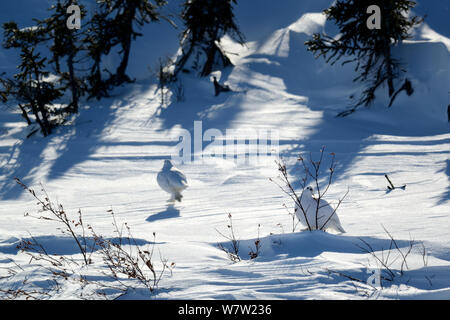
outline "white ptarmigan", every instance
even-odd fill
[[[179,170],[175,168],[170,160],[165,160],[162,170],[158,173],[157,178],[158,185],[165,191],[171,194],[171,198],[167,201],[172,202],[177,201],[181,202],[182,197],[181,192],[188,187],[186,176]]]
[[[295,213],[300,222],[306,227],[308,227],[308,223],[312,230],[320,229],[324,230],[331,229],[336,230],[334,231],[345,233],[345,231],[341,225],[340,221],[337,214],[328,202],[322,199],[320,199],[317,222],[316,225],[316,212],[318,201],[313,196],[313,187],[308,186],[304,191],[300,199],[301,201],[300,203],[304,210],[304,213],[296,202]],[[307,217],[308,222],[309,223],[305,222]],[[306,218],[304,217],[306,212]]]

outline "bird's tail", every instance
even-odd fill
[[[334,227],[335,227],[335,230],[340,232],[342,233],[346,233],[346,232],[343,228],[338,222]]]
[[[347,233],[346,232],[341,225],[339,220],[333,218],[327,223],[324,229],[333,229],[335,231],[343,233]]]

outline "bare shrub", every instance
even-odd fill
[[[17,300],[21,299],[28,300],[40,300],[44,297],[51,297],[51,293],[53,290],[52,286],[50,289],[38,288],[30,287],[28,284],[28,279],[25,279],[13,288],[8,288],[6,289],[0,288],[1,300]]]
[[[217,232],[222,236],[231,242],[231,247],[229,248],[220,243],[218,243],[218,248],[226,253],[229,259],[233,262],[237,262],[241,261],[241,259],[239,255],[239,250],[240,242],[236,237],[234,230],[232,218],[232,214],[228,214],[229,223],[227,227],[229,231],[229,235],[225,235],[216,229]]]
[[[297,160],[301,165],[304,171],[302,177],[299,181],[301,191],[296,191],[288,175],[286,164],[282,160],[276,161],[280,174],[277,180],[271,178],[270,180],[280,187],[280,189],[294,201],[296,207],[300,209],[301,213],[305,218],[308,231],[317,230],[324,230],[330,220],[336,213],[338,209],[348,194],[349,190],[339,199],[332,212],[321,226],[318,224],[319,218],[319,210],[330,204],[324,204],[325,197],[332,184],[336,166],[334,153],[329,153],[330,159],[327,168],[328,175],[323,174],[323,169],[325,165],[324,158],[325,146],[320,149],[320,156],[318,160],[314,160],[311,152],[307,161],[301,154]],[[311,182],[315,187],[315,203],[314,208],[304,207],[302,201],[307,187]],[[308,221],[308,210],[314,210],[314,221]],[[294,222],[295,213],[291,213],[293,221],[292,229],[295,230],[296,226]],[[321,188],[321,183],[322,177],[325,181],[325,185]]]
[[[372,263],[376,264],[379,271],[379,286],[372,285],[368,280],[347,274],[343,272],[327,269],[327,273],[332,273],[351,280],[356,290],[364,296],[370,298],[379,296],[382,290],[390,284],[407,284],[412,279],[404,277],[409,269],[408,263],[410,254],[415,250],[423,256],[423,266],[427,267],[427,250],[422,242],[417,242],[411,239],[405,248],[400,248],[398,242],[388,230],[383,225],[383,228],[390,241],[388,249],[382,249],[377,252],[370,243],[360,238],[361,244],[356,244],[363,252],[368,254],[372,259]],[[366,265],[367,270],[373,269],[370,265]],[[425,277],[431,285],[431,281],[429,277]]]
[[[384,231],[388,236],[390,240],[390,244],[386,254],[384,250],[381,250],[381,254],[376,254],[375,251],[369,243],[362,239],[359,240],[364,244],[358,246],[362,251],[367,253],[371,255],[375,260],[375,261],[381,265],[382,269],[387,275],[381,275],[382,280],[390,281],[394,281],[395,278],[399,276],[403,276],[405,269],[408,269],[407,257],[409,256],[412,250],[416,246],[414,240],[410,240],[409,245],[406,251],[404,253],[398,246],[397,242],[388,230],[383,226]],[[392,270],[391,265],[399,259],[401,260],[399,270]]]
[[[290,211],[285,203],[283,206],[286,210],[288,214],[291,218],[292,222],[291,229],[292,227],[291,232],[295,232],[297,228],[297,227],[300,222],[296,217],[295,211]],[[284,234],[284,229],[282,225],[279,223],[278,225],[282,230]]]
[[[123,223],[127,234],[122,233],[123,228],[119,228],[115,218],[113,210],[109,211],[113,218],[113,225],[118,236],[116,241],[109,240],[98,234],[92,229],[92,234],[96,245],[100,248],[99,253],[109,272],[105,274],[122,284],[126,291],[134,287],[125,283],[121,276],[130,279],[136,280],[139,282],[152,293],[156,290],[166,270],[172,271],[175,265],[174,263],[168,264],[168,261],[160,256],[161,266],[159,271],[155,266],[153,257],[156,241],[156,234],[153,232],[153,244],[144,250],[141,249],[136,240],[132,235],[131,230],[127,223]]]
[[[257,238],[254,242],[254,248],[250,247],[250,250],[249,255],[250,259],[255,259],[259,256],[261,247],[260,232],[260,224],[258,224],[258,234]]]
[[[37,195],[35,191],[29,188],[18,179],[15,180],[36,199],[40,207],[38,216],[26,214],[37,219],[55,222],[63,228],[56,228],[63,234],[69,234],[83,258],[81,264],[79,260],[62,255],[51,254],[32,234],[28,239],[22,239],[18,246],[19,251],[30,256],[29,263],[35,262],[36,266],[44,269],[49,272],[51,285],[47,288],[41,288],[29,285],[24,281],[14,288],[0,290],[3,298],[8,299],[23,298],[27,299],[47,297],[51,298],[55,291],[59,290],[64,282],[71,281],[78,283],[81,289],[90,285],[94,288],[94,292],[86,294],[81,290],[80,298],[106,298],[105,289],[114,289],[122,295],[127,293],[131,289],[137,288],[136,281],[149,290],[153,295],[166,271],[171,273],[176,264],[170,263],[159,254],[161,264],[155,265],[154,257],[156,233],[153,233],[153,243],[143,250],[133,236],[129,227],[126,223],[119,225],[116,220],[113,210],[107,210],[112,216],[115,239],[109,239],[96,232],[92,226],[84,224],[81,210],[78,209],[77,218],[71,218],[65,211],[61,204],[54,205],[42,185],[43,198]],[[108,278],[113,280],[112,285],[106,282],[90,280],[82,273],[83,267],[94,264],[94,257],[102,262],[107,271],[101,273]],[[0,279],[12,278],[25,269],[16,263],[16,270],[9,268],[9,275]]]
[[[85,226],[84,226],[82,218],[81,210],[79,210],[77,219],[69,219],[62,204],[55,204],[51,202],[47,193],[41,184],[41,191],[43,192],[44,198],[42,199],[36,195],[35,191],[29,188],[17,178],[15,178],[16,182],[33,196],[37,201],[37,203],[41,208],[39,212],[47,215],[32,216],[27,213],[26,216],[30,216],[42,220],[54,221],[64,226],[64,228],[59,230],[64,234],[69,234],[76,244],[83,258],[85,266],[91,263],[90,256],[92,253],[92,249],[89,253],[88,246],[88,242],[86,238]],[[28,252],[36,251],[48,256],[43,247],[36,243],[23,243],[23,249],[29,248]],[[81,234],[77,233],[76,229],[80,229]]]
[[[226,253],[228,258],[234,263],[241,261],[242,259],[240,255],[240,240],[237,239],[235,233],[231,214],[228,214],[229,223],[226,225],[229,231],[229,235],[226,235],[216,229],[219,234],[230,242],[230,246],[228,247],[221,243],[217,244],[218,248]],[[257,258],[260,254],[261,245],[260,234],[260,224],[258,224],[258,232],[257,239],[253,241],[253,246],[249,246],[250,251],[247,253],[251,260]]]

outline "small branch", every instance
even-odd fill
[[[320,230],[324,229],[327,224],[336,213],[337,209],[339,208],[341,204],[348,194],[349,193],[349,189],[347,189],[347,191],[341,199],[340,198],[336,207],[326,221],[319,230]]]
[[[390,187],[388,186],[389,189],[394,190],[395,188],[395,187],[389,178],[387,174],[384,175],[385,177],[388,181],[390,185]]]

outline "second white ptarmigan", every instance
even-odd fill
[[[340,221],[337,214],[328,202],[322,199],[321,199],[319,203],[319,207],[316,224],[316,211],[318,203],[317,199],[313,198],[313,187],[307,187],[304,191],[300,203],[303,208],[304,212],[300,208],[296,203],[295,209],[295,213],[300,222],[306,227],[308,227],[308,223],[312,230],[320,229],[324,230],[331,229],[336,230],[334,231],[345,233],[345,231],[341,225]],[[306,218],[304,217],[306,212]]]
[[[170,160],[165,160],[162,170],[158,173],[157,178],[158,185],[165,191],[171,194],[171,198],[167,201],[172,202],[177,201],[181,202],[182,197],[181,192],[188,187],[186,176],[179,170],[175,168]]]

